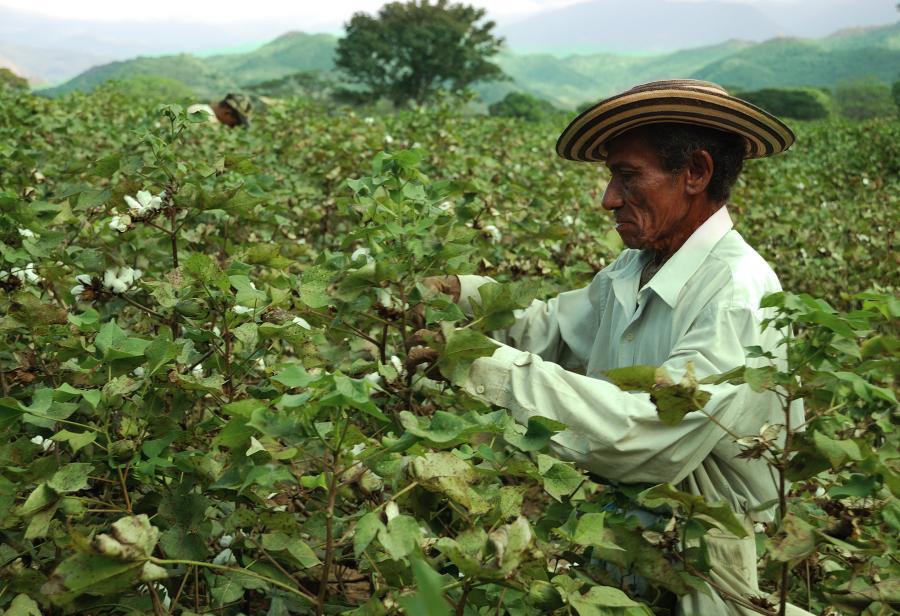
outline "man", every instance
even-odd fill
[[[250,99],[246,95],[230,93],[220,101],[212,105],[206,104],[196,104],[189,106],[187,110],[188,114],[203,112],[209,115],[208,121],[212,123],[220,123],[230,127],[240,126],[249,127],[249,117],[252,106]]]
[[[763,365],[766,360],[748,357],[745,348],[756,345],[781,357],[780,332],[760,327],[768,314],[758,306],[765,295],[781,290],[773,270],[734,229],[725,205],[745,159],[781,153],[793,143],[793,132],[778,119],[710,83],[691,80],[652,82],[602,101],[578,116],[559,137],[557,153],[573,161],[605,162],[611,173],[601,206],[614,213],[617,231],[628,248],[585,288],[567,292],[518,312],[516,323],[507,331],[494,334],[500,346],[492,356],[475,360],[463,386],[471,395],[510,410],[523,423],[538,414],[569,426],[552,440],[553,452],[605,478],[626,483],[673,483],[710,501],[727,501],[752,530],[752,522],[773,520],[772,509],[758,507],[776,498],[776,483],[765,462],[739,459],[735,436],[758,435],[763,424],[785,424],[784,412],[774,394],[755,394],[744,385],[703,386],[712,396],[703,413],[691,413],[676,427],[661,423],[647,393],[623,391],[603,378],[608,370],[641,364],[663,366],[676,383],[692,365],[698,379],[745,365]],[[755,613],[745,605],[750,596],[758,595],[755,541],[712,530],[707,536],[715,590],[708,594],[696,592],[681,599],[678,612],[686,616],[746,615]],[[452,294],[465,309],[487,277],[460,276],[432,280],[432,285]],[[802,406],[792,407],[792,426],[803,423]],[[806,614],[791,605],[788,614]]]

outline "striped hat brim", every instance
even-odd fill
[[[744,136],[746,147],[745,158],[760,158],[783,152],[793,144],[795,137],[790,128],[774,116],[750,103],[730,95],[718,85],[696,80],[668,80],[645,84],[604,100],[587,109],[572,121],[559,137],[556,148],[558,154],[565,159],[587,162],[600,162],[606,159],[606,143],[632,129],[649,124],[669,122],[700,125]]]

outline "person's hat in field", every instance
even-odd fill
[[[771,114],[748,102],[729,94],[719,85],[704,81],[683,79],[659,81],[643,84],[599,102],[578,115],[560,135],[556,148],[558,154],[565,159],[588,162],[599,162],[606,159],[606,143],[634,128],[655,123],[682,123],[704,126],[741,135],[747,144],[745,158],[760,158],[783,152],[793,144],[795,137],[790,128]]]
[[[235,93],[230,93],[222,100],[222,104],[226,105],[236,112],[239,119],[239,125],[249,126],[249,115],[251,111],[252,105],[249,97],[243,94]]]

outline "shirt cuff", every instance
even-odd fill
[[[457,304],[466,315],[472,316],[471,297],[480,298],[478,292],[478,288],[484,284],[495,282],[495,280],[489,277],[474,275],[457,275],[460,282],[460,296]]]
[[[524,366],[531,363],[531,354],[497,342],[499,348],[489,357],[480,357],[473,362],[463,386],[464,390],[474,397],[501,407],[510,408],[512,400],[512,392],[510,384],[510,372],[514,366]]]

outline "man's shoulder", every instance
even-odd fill
[[[734,305],[758,308],[761,300],[764,296],[781,290],[780,281],[770,264],[735,230],[731,230],[718,242],[709,255],[708,264],[711,268],[716,270],[727,279],[728,301]]]

